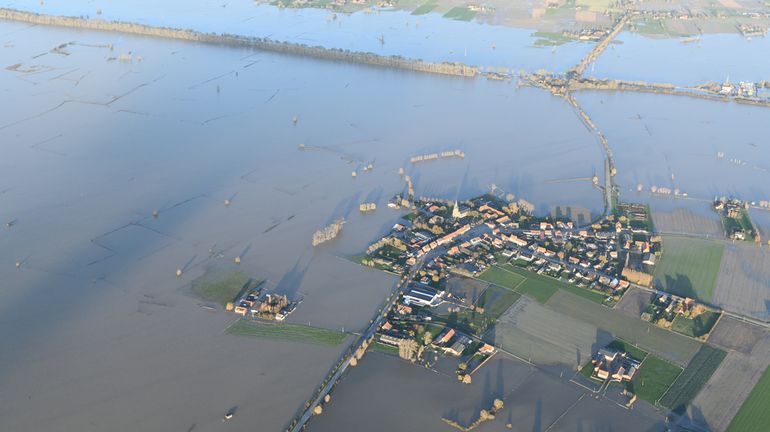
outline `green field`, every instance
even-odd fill
[[[671,329],[674,331],[696,338],[704,336],[708,334],[716,323],[720,315],[720,313],[712,311],[706,311],[692,319],[677,315],[673,321]]]
[[[628,386],[629,390],[636,394],[639,398],[654,404],[663,396],[675,380],[682,372],[682,368],[650,354],[642,363],[632,381]]]
[[[495,285],[490,285],[477,300],[476,306],[484,308],[485,313],[489,315],[491,318],[496,319],[512,306],[522,295],[509,289],[500,287]]]
[[[534,43],[534,46],[538,47],[555,46],[559,46],[573,41],[569,38],[560,33],[545,32],[539,31],[532,34],[532,36],[537,38]]]
[[[399,348],[391,345],[384,344],[377,341],[373,341],[369,346],[368,350],[375,352],[380,352],[386,354],[395,356],[399,356]]]
[[[640,362],[644,360],[648,356],[647,352],[628,343],[620,339],[617,339],[606,346],[619,351],[626,352],[634,359]]]
[[[593,325],[600,329],[612,333],[616,338],[620,338],[662,358],[677,364],[685,365],[699,349],[702,344],[697,341],[661,328],[647,322],[621,314],[614,310],[573,295],[564,291],[558,291],[549,301],[547,306],[556,311]]]
[[[454,7],[442,16],[445,18],[453,19],[463,21],[470,21],[476,16],[476,12],[472,11],[466,7]]]
[[[437,3],[429,2],[423,4],[418,7],[413,11],[412,10],[412,15],[424,15],[429,13],[435,9],[438,6]]]
[[[478,278],[482,280],[505,288],[514,289],[527,278],[522,275],[509,271],[503,269],[495,266],[492,266],[485,270]]]
[[[673,236],[664,236],[662,243],[662,254],[654,273],[654,283],[655,287],[675,294],[680,296],[696,298],[706,302],[711,302],[724,250],[724,245],[714,241]]]
[[[256,288],[262,282],[253,279],[241,272],[235,271],[229,273],[221,271],[212,271],[205,274],[192,282],[192,292],[204,300],[218,303],[223,306],[244,294]]]
[[[503,269],[525,277],[527,280],[516,289],[517,292],[528,295],[541,303],[545,303],[557,290],[563,290],[596,303],[602,304],[606,297],[603,293],[599,293],[590,289],[582,288],[566,282],[560,281],[551,277],[535,273],[509,264],[502,266]]]
[[[727,432],[745,432],[758,431],[766,429],[770,423],[770,367],[764,373],[753,389],[728,427]]]
[[[337,346],[346,339],[348,335],[342,332],[296,324],[272,323],[264,323],[240,319],[225,331],[232,335],[278,340],[323,345]]]
[[[707,345],[703,345],[696,355],[692,358],[682,374],[681,373],[669,390],[660,400],[660,404],[679,414],[683,413],[721,363],[726,355],[724,351]]]

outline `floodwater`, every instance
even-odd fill
[[[576,97],[609,141],[614,154],[618,172],[616,180],[621,189],[621,198],[633,201],[647,202],[653,199],[649,189],[653,186],[667,188],[689,194],[687,198],[664,198],[701,214],[709,212],[703,203],[709,202],[717,196],[733,196],[750,201],[767,200],[770,194],[770,143],[766,140],[770,133],[770,110],[759,107],[674,96],[631,93],[581,92]],[[637,193],[636,189],[641,183],[644,193]],[[690,206],[696,200],[698,204]]]
[[[361,251],[400,218],[385,206],[389,197],[405,188],[397,170],[402,166],[414,181],[418,194],[463,199],[489,190],[490,183],[534,203],[542,214],[554,205],[582,205],[599,214],[604,203],[589,181],[553,182],[562,179],[584,178],[602,170],[601,149],[565,102],[542,92],[505,83],[446,77],[284,56],[250,50],[2,22],[0,26],[0,141],[4,150],[0,163],[0,345],[0,389],[0,417],[1,430],[238,430],[258,424],[261,430],[281,430],[344,349],[239,338],[222,334],[234,316],[202,309],[189,292],[188,283],[211,267],[242,257],[242,270],[268,283],[267,287],[304,301],[289,320],[334,329],[361,330],[393,287],[396,278],[352,264],[343,258]],[[309,245],[313,231],[344,215],[348,221],[338,239],[315,249]],[[407,162],[414,154],[461,148],[467,157],[412,166]],[[359,215],[358,204],[367,201],[379,204],[375,214]],[[222,424],[221,415],[233,406],[239,409],[234,421]]]
[[[666,430],[663,417],[640,404],[633,410],[626,410],[603,398],[595,399],[581,387],[569,382],[569,371],[561,378],[499,354],[473,375],[473,383],[469,385],[458,382],[454,376],[443,375],[422,367],[415,366],[395,357],[372,353],[346,376],[331,395],[331,402],[324,409],[323,414],[313,419],[309,429],[314,432],[349,430],[389,431],[402,430],[430,432],[451,430],[442,420],[443,417],[466,426],[476,420],[481,409],[489,409],[496,398],[504,399],[505,406],[494,420],[479,426],[480,431],[507,430],[507,423],[516,431],[596,431],[619,430],[652,432]]]
[[[770,79],[770,38],[764,37],[747,38],[735,33],[702,35],[697,41],[685,43],[679,38],[667,39],[646,37],[637,33],[623,32],[616,39],[617,43],[611,44],[595,63],[588,68],[587,74],[602,78],[608,78],[674,84],[684,86],[703,84],[707,82],[723,82],[727,77],[734,83],[741,81],[755,82]]]
[[[133,22],[156,26],[191,29],[203,32],[224,33],[268,38],[273,40],[386,55],[395,55],[432,62],[458,62],[483,67],[533,71],[541,68],[561,72],[566,71],[591,50],[593,43],[573,42],[557,47],[535,47],[534,30],[451,20],[434,13],[414,17],[407,11],[383,10],[345,14],[318,9],[284,9],[268,5],[256,5],[249,1],[229,2],[205,0],[168,0],[159,2],[150,0],[48,0],[44,2],[29,0],[1,0],[0,6],[54,15],[79,16]]]

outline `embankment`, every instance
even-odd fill
[[[280,53],[385,67],[437,74],[467,77],[475,77],[479,72],[478,68],[459,63],[434,63],[394,56],[384,56],[366,52],[361,52],[276,41],[264,38],[225,34],[204,33],[192,30],[149,26],[136,23],[49,15],[4,8],[0,8],[0,19],[40,25],[50,25],[100,31],[116,32],[205,43],[245,47]]]

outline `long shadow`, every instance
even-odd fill
[[[356,192],[348,197],[344,198],[340,201],[327,219],[326,222],[327,225],[332,223],[336,220],[341,217],[348,217],[352,211],[358,209],[361,192]]]
[[[279,293],[287,296],[292,300],[296,299],[299,289],[312,260],[311,258],[303,267],[301,262],[303,258],[299,258],[291,269],[284,274],[278,282],[275,291]]]
[[[538,398],[535,405],[535,409],[533,425],[532,432],[542,432],[542,400]]]
[[[673,275],[666,275],[663,281],[657,278],[654,282],[654,286],[658,289],[683,297],[700,298],[695,289],[690,279],[687,275],[679,274]]]

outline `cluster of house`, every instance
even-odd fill
[[[675,318],[680,315],[687,318],[694,318],[703,313],[712,310],[688,297],[682,297],[671,294],[663,294],[654,296],[651,302],[645,309],[640,319],[658,324],[663,327],[670,327]],[[707,333],[710,329],[708,328],[702,328]]]
[[[581,28],[576,30],[564,30],[562,33],[563,36],[573,39],[584,41],[598,41],[606,37],[610,32],[610,30],[606,28]]]
[[[753,97],[757,95],[757,84],[753,82],[747,82],[741,81],[736,85],[732,84],[728,78],[721,86],[719,93],[728,96],[732,96]]]
[[[639,367],[640,363],[632,358],[629,353],[620,351],[609,347],[606,347],[599,350],[592,360],[593,368],[593,376],[601,380],[609,380],[621,382],[627,382],[632,380]]]
[[[244,317],[247,316],[254,318],[282,321],[297,308],[298,303],[289,301],[287,296],[274,294],[265,294],[260,296],[261,291],[257,290],[246,294],[234,303],[227,303],[226,309]]]
[[[408,306],[400,305],[389,319],[383,323],[378,332],[379,341],[384,344],[396,347],[399,347],[406,342],[414,340],[415,328],[415,323],[410,320],[403,320],[403,315],[411,314],[413,310]],[[447,326],[431,339],[430,344],[433,347],[447,355],[458,357],[464,354],[473,343],[473,339],[457,330]],[[491,345],[484,343],[475,352],[481,355],[491,355],[495,353],[496,349]]]
[[[428,253],[439,251],[421,268],[419,281],[422,286],[411,288],[403,300],[411,305],[436,306],[443,295],[438,283],[451,272],[472,277],[481,273],[501,256],[533,272],[567,280],[572,284],[619,296],[630,284],[629,279],[636,281],[633,271],[650,273],[649,268],[655,265],[656,244],[651,240],[644,220],[647,216],[646,208],[630,207],[626,216],[609,218],[584,228],[577,228],[572,221],[532,217],[532,205],[523,200],[507,203],[487,195],[465,202],[417,201],[409,206],[415,209],[407,218],[411,223],[396,224],[389,234],[368,248],[366,262],[401,274]],[[628,269],[629,277],[624,274],[624,269]]]
[[[734,198],[729,199],[723,197],[719,198],[715,198],[713,205],[714,210],[719,214],[723,222],[727,236],[734,240],[746,240],[753,237],[757,242],[762,241],[757,237],[750,220],[748,212],[749,206],[749,202],[745,202]]]

